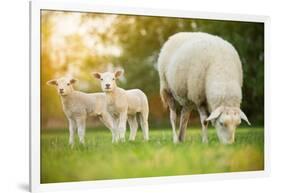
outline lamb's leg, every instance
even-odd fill
[[[74,145],[74,134],[76,126],[76,124],[75,120],[69,118],[68,120],[69,122],[69,144],[72,148]]]
[[[187,107],[183,107],[181,111],[180,123],[179,132],[179,141],[184,141],[185,139],[185,134],[187,125],[191,112],[191,110]]]
[[[146,112],[142,112],[139,117],[140,119],[140,124],[142,129],[144,140],[147,141],[149,140],[149,133],[148,118],[148,113]]]
[[[119,124],[120,120],[117,118],[116,118],[114,123],[115,127],[114,125],[115,131],[115,141],[118,142],[120,141],[121,133],[120,135]]]
[[[100,118],[100,119],[106,127],[110,129],[111,130],[115,129],[114,128],[114,125],[112,116],[108,113],[103,113],[101,117]]]
[[[119,137],[122,142],[125,142],[126,124],[127,120],[127,111],[124,111],[120,113],[119,118],[119,124],[118,128],[119,132]]]
[[[208,122],[206,121],[207,117],[208,117],[206,108],[203,106],[201,106],[197,108],[200,116],[200,119],[202,127],[202,142],[204,143],[208,143],[208,131],[207,133],[208,127]]]
[[[104,112],[100,118],[100,122],[101,120],[107,128],[109,128],[112,134],[112,143],[114,143],[116,139],[115,134],[114,122],[113,119],[109,113],[105,112],[105,114]]]
[[[130,116],[128,117],[128,121],[130,128],[130,135],[129,140],[134,141],[136,136],[138,125],[136,117],[136,115],[134,116]]]
[[[117,118],[113,118],[113,137],[112,142],[115,143],[115,142],[117,143],[120,139],[119,124],[119,119]]]
[[[78,132],[79,140],[81,144],[84,144],[85,128],[86,124],[86,117],[83,116],[76,119],[76,120],[78,128]]]

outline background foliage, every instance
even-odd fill
[[[159,95],[159,78],[156,66],[157,59],[160,49],[168,37],[178,32],[187,31],[200,31],[217,35],[232,43],[239,53],[243,65],[244,77],[242,110],[247,114],[250,121],[256,125],[263,125],[264,121],[264,25],[260,23],[237,22],[178,18],[156,17],[106,14],[81,13],[46,11],[42,11],[41,24],[41,96],[42,128],[52,128],[65,127],[66,122],[61,107],[60,100],[55,89],[46,85],[47,81],[54,78],[68,74],[74,76],[80,80],[75,88],[87,92],[95,92],[100,91],[99,84],[90,74],[93,71],[104,71],[120,65],[125,69],[125,76],[118,84],[125,89],[136,88],[140,88],[146,93],[149,99],[150,109],[150,124],[156,127],[168,126],[168,118],[166,110],[162,108],[162,106]],[[194,121],[198,116],[194,113],[192,119],[195,124],[199,124],[199,121]]]

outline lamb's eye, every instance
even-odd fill
[[[220,126],[224,126],[224,123],[223,122],[219,122]]]
[[[111,79],[114,80],[115,80],[115,78]]]
[[[67,86],[70,86],[70,83],[67,83]]]
[[[103,81],[103,78],[100,79]]]

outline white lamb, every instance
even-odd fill
[[[114,73],[110,72],[100,73],[94,71],[93,76],[100,80],[102,90],[106,93],[106,97],[107,109],[112,116],[114,120],[114,125],[115,131],[119,131],[116,135],[116,141],[125,141],[125,135],[127,118],[130,128],[130,135],[129,140],[135,140],[136,135],[138,126],[137,117],[138,116],[143,133],[144,140],[149,140],[149,135],[148,118],[149,110],[148,101],[146,96],[141,90],[137,89],[125,90],[121,88],[116,85],[116,79],[123,74],[123,70],[118,70]]]
[[[86,125],[86,120],[88,116],[97,116],[103,122],[105,126],[109,128],[112,133],[113,123],[112,119],[106,108],[106,102],[104,93],[85,93],[78,91],[74,90],[72,85],[76,82],[76,79],[71,78],[67,77],[61,77],[61,78],[48,81],[47,84],[50,85],[55,85],[60,96],[62,103],[63,110],[69,122],[69,143],[72,147],[74,144],[74,133],[76,128],[78,133],[80,143],[84,144],[85,129]]]
[[[169,107],[170,111],[170,119],[173,131],[173,139],[175,143],[179,140],[183,142],[185,135],[185,131],[190,114],[193,109],[197,109],[199,113],[202,127],[202,139],[204,143],[208,142],[207,129],[208,120],[212,122],[216,129],[219,140],[223,143],[233,143],[235,139],[235,131],[237,126],[241,123],[241,119],[245,120],[249,124],[250,124],[245,114],[240,110],[240,106],[242,98],[242,93],[241,89],[243,79],[242,68],[238,53],[231,44],[219,37],[205,33],[196,32],[192,33],[188,32],[182,32],[171,36],[161,49],[158,61],[158,67],[160,79],[160,93],[164,105]],[[176,132],[176,102],[182,107],[180,120],[179,137]]]

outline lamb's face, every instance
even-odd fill
[[[72,84],[73,85],[76,81],[76,79],[64,77],[57,79],[48,81],[47,84],[51,85],[55,85],[57,89],[58,94],[62,96],[66,96],[70,94],[73,90]]]
[[[109,92],[116,88],[115,74],[110,72],[104,72],[106,73],[101,73],[100,81],[102,90],[105,92]]]
[[[213,112],[211,114],[207,120],[212,120],[212,122],[216,129],[218,137],[221,143],[226,144],[232,144],[235,140],[235,133],[237,126],[239,126],[241,122],[241,119],[244,119],[250,126],[250,124],[246,116],[239,108],[233,107],[220,107]]]
[[[122,70],[119,70],[114,73],[110,72],[100,73],[95,72],[93,73],[94,77],[95,77],[100,80],[102,90],[105,92],[110,92],[114,90],[117,86],[116,83],[116,79],[117,79],[121,76],[123,72]]]

